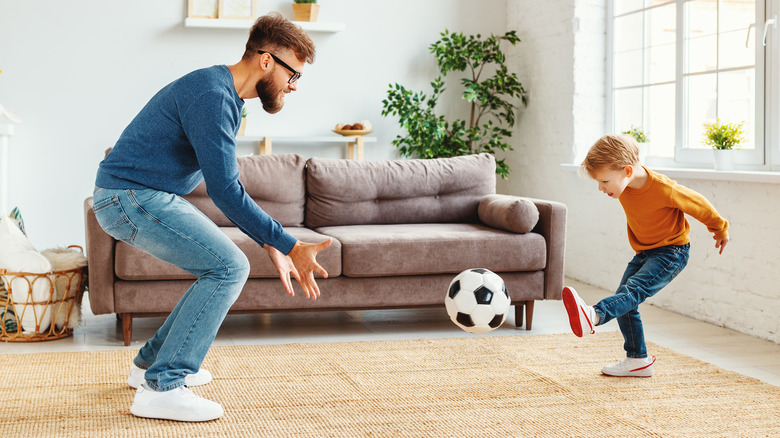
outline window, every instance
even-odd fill
[[[776,20],[772,21],[780,0],[613,0],[609,32],[612,45],[609,72],[611,95],[612,132],[622,132],[634,126],[643,128],[650,137],[648,164],[655,165],[689,167],[711,167],[713,154],[703,142],[704,132],[703,123],[715,121],[744,122],[745,141],[738,152],[737,162],[745,169],[758,170],[780,169],[780,154],[777,145],[780,135],[776,131],[780,117],[778,91],[771,84],[778,83],[778,30]]]

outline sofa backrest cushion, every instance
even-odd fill
[[[305,223],[310,228],[341,225],[478,222],[478,204],[485,195],[496,193],[495,158],[487,153],[452,158],[379,161],[359,161],[338,159],[310,158],[307,164],[307,197]]]
[[[280,154],[278,155],[258,155],[239,157],[238,163],[241,181],[247,192],[262,209],[284,226],[302,226],[304,218],[305,188],[305,169],[306,161],[302,156],[295,154]],[[202,183],[191,193],[184,197],[219,226],[233,226],[234,224],[217,208],[208,195],[205,183]]]

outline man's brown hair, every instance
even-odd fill
[[[257,51],[261,50],[276,54],[282,51],[291,50],[299,60],[310,64],[314,62],[315,50],[314,44],[310,37],[303,29],[289,21],[278,13],[272,13],[258,18],[250,30],[249,36],[243,57],[245,59],[257,55]]]
[[[600,169],[607,168],[611,170],[620,170],[629,165],[635,166],[639,164],[639,147],[633,136],[622,134],[609,134],[600,138],[590,149],[580,167],[581,171],[584,171],[591,176]]]

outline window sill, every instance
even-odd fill
[[[712,169],[679,168],[657,167],[650,167],[650,169],[656,171],[674,179],[677,178],[720,181],[756,183],[780,184],[780,172],[760,171],[716,171]],[[568,163],[562,163],[560,167],[566,171],[577,172],[579,168],[579,165]]]

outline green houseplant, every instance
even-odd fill
[[[644,163],[647,155],[649,146],[648,144],[650,140],[648,134],[641,127],[637,127],[632,125],[630,129],[623,131],[622,130],[622,134],[631,135],[637,142],[639,149],[639,155],[640,163]]]
[[[714,149],[719,150],[731,150],[744,141],[744,132],[742,127],[745,122],[735,123],[723,123],[717,118],[716,121],[712,123],[705,122],[703,125],[705,129],[705,144],[710,146]]]
[[[638,127],[632,125],[630,129],[622,132],[624,134],[630,135],[636,139],[637,143],[645,143],[649,142],[649,138],[646,132],[642,128]]]
[[[520,41],[514,30],[498,36],[492,35],[484,39],[479,34],[467,36],[461,33],[450,33],[446,30],[441,34],[441,39],[428,48],[434,55],[441,74],[431,82],[432,92],[430,96],[422,92],[413,91],[399,84],[390,84],[387,96],[383,101],[382,115],[398,116],[400,124],[408,133],[404,136],[399,135],[393,142],[403,156],[425,158],[450,157],[484,152],[492,153],[514,149],[504,139],[512,135],[518,101],[526,104],[526,92],[515,73],[509,71],[506,65],[506,56],[501,49],[501,43],[515,44]],[[443,77],[452,71],[467,73],[460,81],[463,88],[461,97],[469,106],[469,120],[448,120],[445,116],[435,113],[436,106],[445,89]],[[503,158],[497,161],[497,174],[505,179],[511,170]]]
[[[745,122],[733,123],[724,123],[718,119],[712,123],[706,122],[703,124],[704,128],[704,143],[712,147],[714,152],[714,164],[716,170],[734,170],[734,160],[733,149],[744,141],[744,136],[743,126]]]
[[[319,5],[317,4],[317,0],[295,0],[292,6],[293,8],[294,17],[295,21],[304,21],[313,22],[317,20],[319,9]]]

